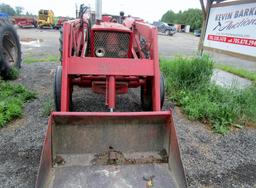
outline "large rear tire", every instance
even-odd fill
[[[54,96],[55,110],[57,111],[61,111],[61,97],[62,81],[62,66],[58,66],[55,71],[54,82]],[[72,111],[73,109],[72,98],[72,94],[73,88],[71,85],[70,97],[70,101],[69,110]]]
[[[16,31],[12,25],[1,23],[0,26],[0,75],[1,75],[3,79],[11,79],[12,77],[12,69],[14,68],[19,69],[21,66],[21,49],[20,45],[19,38]]]
[[[147,80],[145,86],[142,86],[141,89],[141,106],[144,112],[145,111],[151,111],[153,110],[152,101],[152,82],[151,80]],[[160,104],[161,110],[164,103],[165,93],[164,78],[162,74],[160,74]]]

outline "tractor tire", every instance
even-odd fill
[[[15,29],[12,25],[8,24],[6,24],[2,22],[0,25],[0,75],[1,75],[3,79],[11,79],[12,77],[12,69],[14,68],[19,69],[21,66],[21,48],[19,38]]]
[[[145,111],[151,111],[153,110],[152,101],[152,82],[151,80],[147,80],[146,85],[141,87],[141,106],[144,112]],[[164,78],[162,74],[160,74],[160,106],[161,110],[164,103],[165,93],[165,89]]]
[[[162,108],[164,103],[165,95],[165,80],[163,74],[160,74],[160,98],[161,110]]]
[[[54,82],[54,98],[55,110],[58,111],[56,112],[61,111],[61,98],[62,76],[62,66],[58,66],[55,71]],[[72,94],[73,88],[71,88],[70,100],[70,104],[69,109],[71,112],[73,108],[72,98]]]
[[[62,67],[60,66],[58,66],[55,71],[54,80],[54,96],[55,110],[57,111],[61,111],[61,87],[62,83],[61,85],[62,77]]]

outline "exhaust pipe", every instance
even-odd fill
[[[102,0],[96,0],[96,23],[99,24],[102,19]]]

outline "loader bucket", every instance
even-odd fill
[[[112,113],[104,112],[97,113],[83,112],[79,113],[71,112],[55,112],[50,116],[46,137],[44,143],[36,185],[37,188],[67,188],[71,187],[96,188],[145,188],[149,187],[166,188],[186,187],[186,181],[180,155],[177,137],[171,111],[164,112],[137,112],[133,113],[117,112]]]

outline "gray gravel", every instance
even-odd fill
[[[182,150],[183,163],[187,177],[189,187],[217,187],[238,188],[242,187],[247,188],[252,187],[256,188],[256,132],[255,127],[253,128],[234,129],[227,135],[223,136],[213,133],[211,129],[207,126],[197,122],[189,122],[176,108],[174,117],[180,142],[181,152]]]
[[[221,87],[232,88],[243,89],[250,86],[252,83],[252,81],[246,79],[230,73],[228,72],[223,71],[218,69],[214,69],[212,78],[211,79],[212,81],[218,85],[223,86]]]
[[[52,79],[51,70],[57,65],[52,63],[37,63],[32,65],[23,65],[20,79],[14,82],[20,82],[37,93],[37,99],[31,102],[26,105],[23,118],[19,119],[0,129],[0,187],[18,187],[25,188],[34,187],[35,183],[36,175],[39,163],[40,155],[48,118],[42,116],[42,106],[48,99],[49,95],[51,95],[52,83]]]
[[[23,55],[24,55],[35,58],[35,57],[39,57],[51,55],[59,55],[59,39],[58,41],[59,35],[59,31],[57,30],[43,29],[38,29],[30,28],[24,29],[18,28],[17,31],[20,37],[21,42],[23,45],[22,44],[22,49]],[[30,42],[25,42],[29,40]],[[30,41],[32,38],[33,41],[31,41]]]

